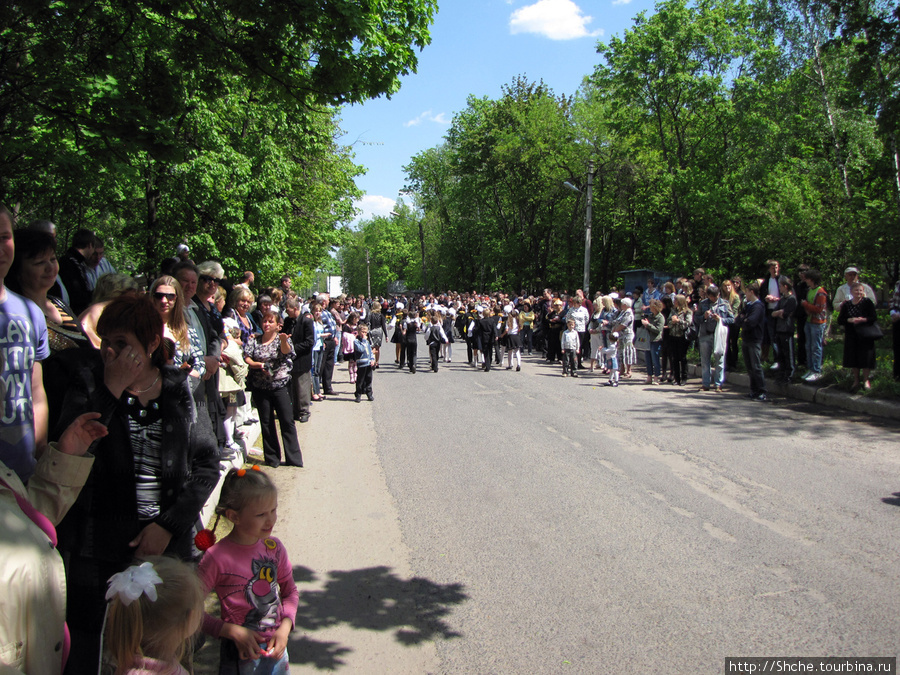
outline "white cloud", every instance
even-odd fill
[[[382,216],[387,217],[395,207],[396,201],[395,199],[377,195],[365,195],[361,199],[354,202],[354,207],[362,211],[352,222],[357,223],[362,220],[367,220],[377,216]]]
[[[444,113],[433,114],[431,110],[427,110],[417,117],[409,121],[404,123],[405,127],[419,126],[423,121],[434,122],[443,125],[449,125],[451,121],[446,118],[446,114]]]
[[[630,4],[632,0],[613,0],[612,4],[615,5],[625,5]]]
[[[596,37],[603,34],[602,29],[590,32],[587,27],[594,19],[590,16],[584,15],[581,9],[571,0],[540,0],[535,3],[515,10],[510,16],[510,30],[512,34],[525,33],[536,33],[554,40],[567,40],[585,37]]]

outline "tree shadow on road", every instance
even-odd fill
[[[407,646],[413,646],[429,640],[462,637],[446,620],[454,607],[469,599],[461,583],[441,584],[419,577],[404,579],[398,576],[386,565],[347,571],[335,570],[327,573],[327,580],[321,590],[301,590],[295,628],[299,631],[312,631],[344,624],[356,629],[379,631],[393,631],[396,641]],[[345,663],[341,657],[352,652],[351,648],[333,642],[317,641],[308,635],[290,640],[288,647],[291,663],[312,665],[319,669],[333,670]],[[307,583],[315,580],[315,572],[303,566],[294,566],[294,578],[297,583]]]

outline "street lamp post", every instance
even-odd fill
[[[590,160],[587,178],[586,199],[585,232],[585,244],[583,278],[583,289],[586,297],[589,297],[590,259],[592,228],[592,196],[594,165],[593,160]],[[575,186],[567,181],[562,184],[569,189],[579,193],[582,191]]]
[[[427,294],[428,290],[426,261],[425,256],[425,251],[424,232],[423,227],[424,219],[416,219],[418,223],[420,242],[422,260],[423,292]],[[401,214],[395,211],[390,211],[391,216],[399,217]]]

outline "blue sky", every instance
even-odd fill
[[[455,114],[465,108],[468,96],[499,98],[502,86],[520,75],[532,81],[542,80],[558,95],[572,95],[599,61],[596,44],[631,27],[633,17],[642,11],[653,12],[655,0],[440,0],[440,9],[431,28],[432,43],[419,54],[418,72],[402,79],[401,89],[389,100],[385,98],[343,108],[341,126],[346,135],[340,140],[354,149],[357,163],[367,167],[367,175],[357,178],[357,185],[367,194],[356,206],[362,210],[361,219],[390,213],[406,178],[402,168],[416,153],[441,143]]]

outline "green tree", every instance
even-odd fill
[[[359,2],[212,2],[199,5],[183,0],[163,4],[150,0],[125,4],[99,0],[23,0],[0,8],[0,199],[18,206],[23,218],[50,216],[60,221],[64,232],[88,224],[116,242],[120,256],[128,256],[136,267],[147,268],[175,242],[186,236],[203,252],[265,269],[299,265],[308,269],[342,238],[336,224],[352,217],[353,177],[359,173],[348,150],[336,145],[335,106],[396,92],[400,76],[416,70],[417,52],[430,42],[428,29],[437,6],[434,0],[366,0]]]

